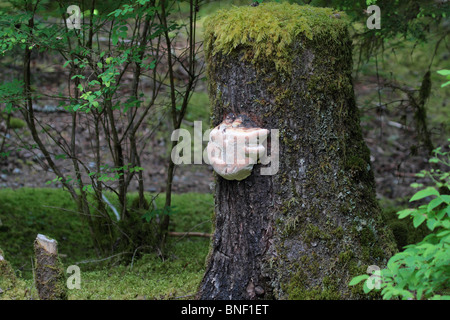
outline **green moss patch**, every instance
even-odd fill
[[[205,47],[207,54],[215,54],[219,52],[226,55],[239,46],[244,46],[249,49],[246,56],[253,62],[260,60],[273,61],[278,71],[290,71],[291,45],[296,38],[300,36],[310,40],[325,37],[332,41],[337,41],[347,26],[345,17],[342,13],[336,14],[331,8],[321,8],[285,3],[265,3],[256,7],[248,6],[236,7],[229,10],[220,10],[205,21]]]
[[[34,255],[33,244],[38,232],[58,240],[58,248],[63,264],[68,265],[88,259],[97,258],[88,229],[84,224],[69,193],[61,189],[44,188],[40,189],[23,188],[18,190],[6,189],[0,189],[0,243],[9,263],[18,275],[27,278],[31,278],[31,259]],[[210,218],[213,210],[213,198],[211,194],[186,193],[173,196],[174,213],[171,217],[170,231],[186,231],[211,232]],[[156,199],[157,208],[161,208],[164,203],[164,195]],[[118,203],[113,196],[107,194],[108,199],[118,208]],[[135,223],[145,224],[145,220],[141,219]],[[129,194],[130,199],[134,198],[136,194]],[[149,194],[146,199],[152,199]]]
[[[81,289],[73,289],[68,292],[69,299],[167,299],[183,297],[185,299],[193,298],[204,273],[205,261],[211,239],[191,237],[169,237],[167,245],[167,254],[164,258],[154,254],[136,254],[132,260],[133,264],[111,264],[112,259],[99,262],[95,254],[89,232],[76,212],[76,207],[67,191],[59,189],[37,189],[24,188],[16,190],[0,189],[0,242],[2,246],[0,252],[4,258],[0,263],[0,287],[3,291],[0,295],[0,300],[21,299],[38,299],[31,272],[31,261],[33,257],[33,242],[39,232],[58,240],[58,248],[64,271],[70,265],[78,261],[81,272]],[[174,213],[171,217],[170,231],[184,232],[186,231],[211,232],[211,219],[214,203],[212,194],[185,193],[174,194],[172,199]],[[156,198],[156,207],[161,208],[164,204],[164,195]],[[106,194],[113,205],[119,206],[112,195]],[[146,223],[143,219],[136,219],[134,223],[142,225]],[[131,205],[136,194],[132,192],[129,196]],[[148,194],[146,199],[151,200],[152,195]]]

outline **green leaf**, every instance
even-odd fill
[[[367,286],[367,282],[368,281],[364,282],[363,289],[364,293],[366,293],[366,294],[370,292],[372,289]]]
[[[438,196],[440,195],[438,191],[433,187],[427,187],[427,188],[420,191],[413,195],[413,197],[409,200],[410,202],[422,199],[429,196],[436,195],[434,196]]]
[[[84,79],[86,78],[82,75],[75,75],[71,77],[71,81],[72,80],[76,78]]]
[[[432,231],[433,231],[436,225],[437,220],[435,219],[428,219],[427,222],[427,227]]]
[[[117,33],[113,33],[111,37],[112,41],[113,46],[114,45],[117,45],[118,41],[118,35]]]
[[[440,205],[440,204],[444,202],[445,201],[441,198],[443,197],[440,197],[436,198],[430,201],[429,205],[428,203],[427,211],[430,212],[435,208]]]
[[[446,75],[450,75],[450,70],[442,69],[444,70],[438,70],[437,73],[441,75],[448,76]]]
[[[95,85],[99,85],[101,83],[97,80],[93,80],[89,82],[90,87],[91,86]]]
[[[399,216],[399,219],[402,219],[410,215],[417,210],[414,209],[405,209],[400,211],[396,214]]]
[[[436,215],[437,219],[441,220],[445,215],[447,208],[450,208],[448,207],[446,208],[445,208],[437,212]]]
[[[420,214],[419,214],[415,216],[413,220],[413,224],[415,228],[416,228],[422,224],[425,220],[426,219],[426,215]]]
[[[403,297],[402,298],[403,300],[407,300],[414,297],[414,295],[410,292],[406,290],[401,290],[401,293]]]
[[[360,275],[355,277],[350,281],[349,286],[353,286],[359,283],[364,280],[368,279],[369,277],[369,275]]]
[[[386,290],[383,294],[383,299],[385,300],[389,300],[392,296],[392,291],[388,291]]]
[[[423,288],[419,288],[417,291],[417,295],[415,296],[417,296],[417,300],[421,300],[423,291]]]
[[[450,204],[450,195],[441,195],[440,197],[445,203]]]
[[[423,184],[417,183],[413,183],[410,185],[412,188],[416,188],[423,187]]]
[[[450,234],[450,230],[446,230],[444,231],[443,231],[437,234],[436,236],[439,237],[443,237],[449,234]]]

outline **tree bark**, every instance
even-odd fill
[[[255,165],[251,175],[242,181],[228,180],[216,175],[214,231],[206,271],[198,292],[198,299],[356,299],[368,297],[361,289],[347,286],[353,276],[366,273],[368,265],[376,265],[382,268],[396,248],[391,232],[383,222],[375,196],[375,186],[369,151],[362,137],[351,77],[352,65],[351,42],[346,27],[325,9],[315,8],[324,18],[319,31],[311,37],[303,33],[297,34],[287,49],[288,55],[256,56],[258,43],[250,37],[259,34],[250,10],[275,10],[284,5],[268,4],[253,8],[233,9],[246,11],[242,21],[230,20],[213,20],[205,32],[205,37],[210,99],[212,104],[212,126],[217,126],[228,113],[246,114],[259,122],[262,128],[279,130],[279,172],[273,175],[260,175],[261,164]],[[241,25],[239,38],[246,39],[241,45],[234,42],[230,50],[218,50],[220,34],[216,26],[233,37],[235,25]],[[312,7],[305,6],[299,14],[310,11]],[[288,15],[283,21],[283,26],[291,22]],[[298,7],[289,7],[284,12],[291,12]],[[265,36],[268,42],[278,38]],[[260,11],[254,14],[262,17],[264,12]],[[236,19],[236,12],[227,16]],[[278,41],[271,46],[277,49]]]
[[[50,239],[44,235],[38,234],[34,244],[35,256],[35,284],[38,291],[38,294],[41,300],[67,300],[67,287],[65,281],[65,277],[60,260],[59,260],[56,240]]]
[[[0,247],[0,294],[14,287],[16,283],[16,277],[14,271],[11,266],[9,262],[5,259],[3,251],[2,251]]]

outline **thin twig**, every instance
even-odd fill
[[[205,237],[209,238],[213,235],[209,233],[199,232],[168,232],[169,236],[181,237],[183,238],[187,236],[198,237]]]
[[[85,260],[78,262],[75,263],[76,265],[81,264],[89,263],[93,263],[105,261],[120,255],[127,254],[131,254],[131,252],[122,252],[115,255],[101,259],[95,260]]]
[[[136,248],[133,254],[131,263],[129,269],[131,271],[133,267],[134,261],[135,256],[138,250],[142,248],[148,247],[152,247],[147,245],[146,245],[144,246],[140,246]]]
[[[182,296],[175,297],[172,299],[180,299],[189,297],[193,297],[197,294],[195,293],[191,294]]]

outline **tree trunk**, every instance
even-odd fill
[[[50,239],[44,235],[38,234],[34,244],[35,254],[35,283],[39,296],[41,300],[67,300],[67,287],[65,282],[65,278],[61,263],[58,257],[57,244],[56,240]]]
[[[205,23],[205,45],[208,68],[209,92],[212,105],[212,126],[217,126],[228,113],[245,114],[258,122],[262,128],[279,130],[279,172],[273,175],[261,175],[260,169],[271,165],[255,164],[251,176],[241,181],[227,180],[217,175],[215,190],[215,228],[205,274],[198,292],[198,299],[355,299],[367,297],[360,288],[347,286],[352,277],[366,272],[368,265],[376,265],[382,268],[396,248],[391,232],[383,222],[375,196],[375,186],[369,151],[362,137],[351,77],[352,65],[352,47],[343,15],[334,13],[331,9],[284,4],[268,3],[253,7],[247,6],[219,12]]]

